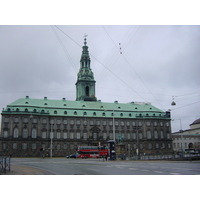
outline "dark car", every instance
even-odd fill
[[[73,154],[66,156],[66,158],[77,158],[78,155],[76,154]]]

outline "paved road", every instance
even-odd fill
[[[39,174],[72,175],[200,175],[200,161],[105,161],[98,159],[77,159],[55,158],[51,158],[53,159],[48,158],[44,159],[38,158],[11,158],[11,171],[15,171],[20,170],[20,166],[23,167],[27,171],[24,173],[22,171],[16,174],[22,173],[25,174]]]

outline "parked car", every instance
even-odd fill
[[[66,158],[77,158],[79,156],[76,154],[73,154],[66,156]]]

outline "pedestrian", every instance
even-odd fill
[[[107,153],[105,156],[106,162],[107,160]]]

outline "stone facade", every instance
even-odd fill
[[[32,99],[28,97],[19,99],[9,105],[1,112],[2,116],[0,142],[0,155],[27,156],[41,156],[41,154],[50,155],[50,149],[51,145],[50,133],[54,133],[52,141],[53,147],[53,156],[65,156],[72,153],[76,153],[77,147],[81,145],[107,145],[107,140],[116,140],[116,144],[123,144],[123,151],[130,155],[135,155],[138,148],[141,154],[172,153],[172,144],[170,116],[170,112],[165,112],[153,106],[149,103],[139,103],[135,102],[127,103],[119,103],[116,101],[113,103],[103,103],[95,97],[95,80],[90,65],[90,61],[86,38],[85,39],[80,64],[80,68],[76,84],[76,88],[77,92],[76,101],[69,101],[64,98],[61,100],[50,100],[45,97],[42,99]]]

